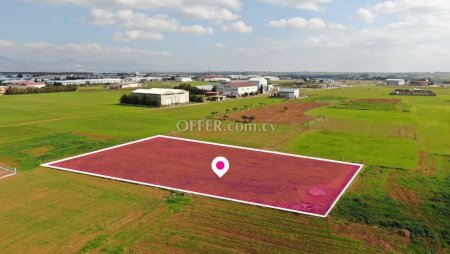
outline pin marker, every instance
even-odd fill
[[[229,169],[229,161],[224,157],[218,156],[220,157],[216,157],[212,162],[211,165],[213,172],[221,178],[226,174]]]

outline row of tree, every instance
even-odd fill
[[[150,106],[154,106],[158,107],[161,106],[159,101],[151,98],[148,96],[142,95],[128,94],[130,95],[124,94],[123,94],[120,99],[120,103],[123,104],[139,105]]]
[[[5,92],[5,95],[9,95],[28,94],[49,93],[60,92],[64,92],[77,91],[78,87],[74,85],[69,85],[67,86],[47,86],[40,88],[32,88],[34,87],[22,88],[8,87]]]
[[[188,91],[192,95],[205,95],[205,90],[194,87],[189,84],[181,84],[179,85],[174,87],[174,89],[180,89]]]

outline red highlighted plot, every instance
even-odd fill
[[[322,217],[326,217],[334,205],[355,177],[363,165],[266,151],[163,136],[157,136],[150,138],[42,165],[47,167],[151,186],[180,191],[272,208]],[[229,168],[225,175],[219,177],[212,169],[212,161],[218,157],[223,157],[227,159]],[[218,167],[224,166],[219,162]]]

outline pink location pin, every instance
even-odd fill
[[[212,162],[211,165],[213,172],[221,178],[226,174],[229,169],[229,161],[224,157],[218,156],[220,157],[216,157]]]

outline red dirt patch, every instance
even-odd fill
[[[350,182],[360,169],[360,165],[280,154],[263,151],[258,151],[190,140],[182,140],[170,137],[158,136],[118,147],[48,164],[47,166],[105,177],[112,177],[127,181],[132,181],[153,186],[235,200],[296,212],[325,216],[341,193]],[[211,171],[211,161],[218,156],[226,157],[230,162],[230,170],[223,178],[219,178]],[[307,191],[314,187],[322,189],[319,196],[308,195]]]
[[[362,99],[356,99],[351,101],[359,102],[376,103],[382,103],[397,104],[402,103],[402,100],[400,99],[391,99],[373,98],[366,98]]]
[[[296,102],[290,102],[281,104],[268,106],[260,108],[246,110],[241,112],[233,113],[229,115],[229,120],[242,121],[242,116],[253,116],[255,117],[254,121],[261,123],[271,123],[294,124],[302,124],[314,119],[314,116],[305,115],[305,112],[312,110],[312,109],[328,105],[327,103],[307,102],[302,103]]]
[[[420,151],[419,154],[419,160],[418,164],[416,168],[417,172],[418,172],[425,175],[430,175],[437,171],[437,163],[435,157],[431,153],[424,151]]]

